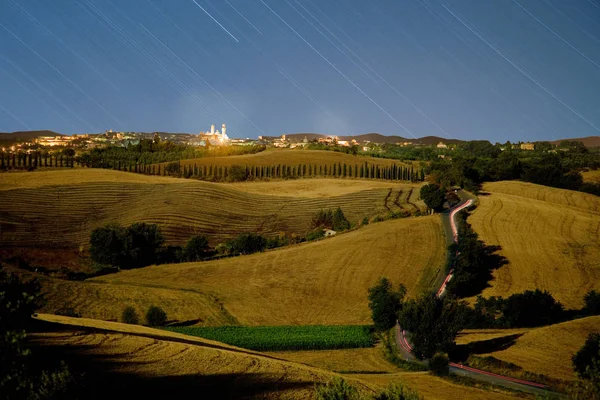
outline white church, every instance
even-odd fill
[[[221,145],[227,145],[230,140],[226,133],[226,126],[223,122],[221,132],[219,130],[215,130],[215,125],[211,124],[210,131],[201,131],[197,137],[202,140],[209,143],[209,144],[218,146]]]

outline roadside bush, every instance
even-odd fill
[[[157,306],[151,306],[148,311],[146,315],[146,321],[149,326],[156,327],[165,325],[167,318],[166,312],[161,308]]]
[[[361,225],[368,225],[369,223],[369,219],[368,217],[364,217],[361,223]]]
[[[590,380],[600,372],[600,333],[590,333],[583,347],[572,357],[573,368],[581,378],[584,379]]]
[[[203,259],[206,255],[209,248],[208,238],[204,235],[197,235],[189,239],[184,249],[183,250],[182,257],[184,261],[197,261]]]
[[[335,377],[330,381],[324,384],[316,385],[315,388],[315,395],[318,400],[360,400],[361,397],[357,389],[349,384],[343,379],[339,377]]]
[[[534,291],[527,291],[509,296],[504,302],[502,307],[503,321],[507,327],[531,327],[549,325],[558,322],[562,320],[564,310],[562,304],[554,299],[550,293],[537,289]]]
[[[139,318],[137,313],[135,309],[131,306],[127,306],[123,311],[122,316],[122,322],[129,324],[138,324],[139,322]]]
[[[417,392],[409,387],[404,385],[401,382],[392,384],[384,391],[375,395],[374,400],[421,400],[422,398]]]
[[[431,372],[435,375],[440,376],[445,376],[449,374],[449,360],[447,355],[443,353],[436,353],[429,361],[429,368]]]

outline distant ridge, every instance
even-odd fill
[[[448,144],[456,144],[464,141],[457,139],[448,139],[435,136],[427,136],[420,138],[407,138],[399,136],[388,136],[377,133],[368,133],[364,134],[343,136],[338,136],[338,140],[350,141],[354,139],[359,142],[369,141],[375,143],[388,143],[409,142],[414,144],[431,145],[435,145],[441,142]],[[330,137],[331,135],[312,133],[295,133],[291,134],[286,134],[286,139],[287,139],[293,142],[297,142],[302,141],[305,137],[309,140]]]
[[[53,131],[47,130],[37,130],[35,131],[18,131],[10,133],[0,133],[0,141],[13,141],[28,140],[36,138],[40,136],[66,136],[64,135]]]
[[[587,136],[589,137],[575,138],[570,138],[562,139],[549,142],[555,145],[559,145],[562,141],[577,141],[582,142],[585,146],[589,148],[594,147],[600,147],[600,136]]]

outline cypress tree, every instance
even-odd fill
[[[348,172],[348,176],[351,177],[353,177],[353,172],[351,164],[348,168],[349,168]]]
[[[343,165],[343,171],[342,176],[345,178],[347,175],[347,167],[345,162]]]

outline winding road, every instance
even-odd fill
[[[538,395],[547,395],[551,393],[546,385],[504,376],[458,364],[450,361],[449,366],[450,373],[490,383],[512,389]],[[460,189],[457,193],[462,201],[441,215],[445,234],[449,245],[458,242],[458,228],[456,218],[456,214],[460,211],[472,206],[476,198],[472,195]],[[426,366],[426,361],[419,360],[412,354],[412,346],[410,342],[410,335],[397,322],[396,331],[396,336],[397,348],[403,359],[421,364]],[[435,296],[442,298],[446,293],[446,287],[453,275],[453,269],[449,266],[449,270],[440,275],[438,282],[441,282]]]

